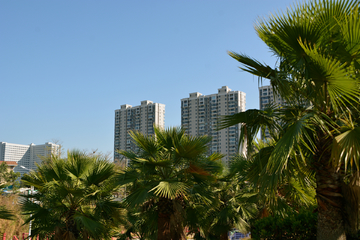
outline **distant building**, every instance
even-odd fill
[[[260,110],[262,110],[269,104],[275,104],[280,106],[286,104],[286,101],[279,96],[276,96],[273,92],[272,86],[270,85],[265,86],[259,87],[259,104]],[[271,137],[270,136],[268,129],[265,130],[265,136],[261,135],[262,140],[263,139]]]
[[[40,165],[42,163],[43,159],[51,156],[51,154],[58,154],[60,150],[60,146],[54,143],[48,142],[42,145],[37,145],[33,144],[27,145],[17,144],[4,142],[0,142],[0,161],[5,161],[9,165],[13,165],[14,172],[20,172],[21,176],[26,173],[30,170],[36,170],[37,168],[36,163]]]
[[[189,98],[185,98],[181,99],[181,125],[184,130],[185,128],[186,133],[192,136],[198,136],[207,135],[212,137],[212,141],[209,146],[209,154],[216,152],[220,152],[225,155],[223,162],[228,163],[232,155],[240,152],[244,153],[246,149],[238,149],[238,145],[240,133],[240,124],[235,125],[220,131],[216,131],[217,120],[220,115],[230,115],[245,111],[246,103],[246,93],[239,91],[232,91],[226,86],[221,87],[223,88],[218,89],[218,93],[205,96],[198,92],[190,93]]]
[[[118,150],[135,151],[139,150],[132,140],[128,132],[132,130],[139,131],[146,135],[154,135],[154,125],[155,125],[161,128],[165,128],[165,104],[155,103],[151,101],[145,100],[146,101],[141,101],[141,105],[133,107],[127,104],[121,105],[120,109],[115,110],[115,119],[114,142],[114,162],[119,162],[123,157],[117,152]]]
[[[272,86],[270,85],[265,86],[259,87],[259,97],[260,109],[263,110],[266,106],[267,105],[271,103],[275,103],[277,105],[282,105],[286,104],[286,101],[279,96],[276,96],[273,92]]]

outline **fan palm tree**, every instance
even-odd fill
[[[52,156],[52,160],[47,164],[39,166],[36,172],[32,171],[21,179],[27,185],[34,186],[37,191],[33,194],[24,197],[27,199],[22,203],[23,213],[28,216],[26,223],[32,222],[32,229],[31,236],[48,237],[52,239],[65,239],[69,240],[82,239],[100,239],[104,238],[108,239],[112,233],[112,229],[118,226],[119,221],[121,221],[121,206],[120,202],[113,201],[112,194],[118,186],[114,183],[115,174],[114,165],[96,155],[90,156],[78,151],[72,151],[67,154],[67,159],[60,159],[59,156]]]
[[[240,158],[235,161],[234,172],[237,172],[238,180],[248,182],[254,191],[258,193],[257,198],[258,206],[260,210],[260,217],[264,217],[270,214],[284,216],[293,211],[297,211],[301,208],[306,208],[313,207],[315,203],[315,182],[314,171],[308,169],[298,161],[299,157],[295,154],[289,156],[287,169],[284,169],[281,175],[274,181],[274,175],[268,172],[267,170],[270,163],[269,159],[276,146],[276,140],[271,140],[263,141],[258,139],[257,141],[253,143],[254,151],[249,159]]]
[[[248,140],[248,150],[253,150],[249,139],[253,139],[260,127],[266,127],[274,134],[278,134],[279,138],[269,156],[266,170],[270,177],[268,184],[274,188],[282,178],[284,173],[294,166],[302,166],[303,174],[315,172],[318,209],[318,228],[317,235],[318,239],[345,239],[345,227],[346,223],[344,203],[344,183],[352,187],[359,175],[360,143],[359,97],[360,93],[359,82],[360,70],[360,22],[359,1],[353,0],[316,0],[300,4],[281,13],[259,21],[255,28],[259,36],[268,46],[278,59],[277,65],[273,68],[245,55],[229,52],[230,56],[242,63],[241,69],[260,77],[269,79],[275,93],[286,100],[288,105],[281,107],[274,107],[271,111],[253,110],[224,118],[222,128],[242,121],[244,133]],[[352,212],[358,215],[359,204],[355,204],[356,209]]]
[[[249,191],[250,189],[231,178],[226,177],[221,179],[212,186],[211,187],[214,193],[215,199],[210,206],[208,206],[201,204],[196,205],[192,208],[189,208],[187,212],[188,220],[188,225],[191,231],[195,234],[194,239],[223,240],[227,240],[229,231],[235,228],[244,233],[249,232],[250,228],[248,221],[256,217],[257,213],[257,207],[253,200],[255,200],[255,193]],[[201,230],[199,233],[198,229]]]
[[[157,221],[148,222],[157,230],[157,239],[162,240],[175,240],[184,238],[184,224],[186,216],[184,212],[189,201],[200,201],[210,204],[212,193],[206,188],[207,182],[214,180],[213,173],[219,173],[222,169],[220,162],[222,154],[213,154],[209,156],[205,156],[207,149],[207,144],[210,140],[208,136],[194,137],[185,135],[184,131],[179,128],[172,128],[164,130],[155,127],[155,136],[147,136],[137,132],[130,132],[135,143],[141,150],[137,153],[130,151],[120,151],[121,154],[130,160],[128,167],[118,179],[119,185],[128,184],[129,193],[124,202],[131,208],[140,207],[145,214],[149,212],[155,212]]]
[[[153,239],[157,239],[157,215],[156,208],[152,206],[152,202],[150,201],[143,205],[132,208],[128,208],[127,211],[126,223],[122,225],[126,231],[120,234],[118,240],[125,240],[130,239],[134,236],[140,240]]]

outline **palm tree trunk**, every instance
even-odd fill
[[[158,231],[157,240],[170,240],[170,233],[169,224],[170,218],[169,216],[165,214],[159,213],[158,216]]]
[[[228,232],[225,232],[220,235],[220,240],[228,240]]]
[[[344,203],[346,212],[346,220],[345,227],[347,235],[353,237],[355,240],[357,235],[360,224],[360,179],[359,174],[360,172],[355,172],[351,178],[350,177],[350,182],[347,184],[344,183],[342,186],[343,195],[344,199]]]
[[[315,160],[317,160],[316,171],[317,192],[318,212],[317,240],[346,240],[344,214],[344,206],[342,194],[341,195],[342,189],[341,185],[342,181],[341,174],[329,161],[331,154],[328,147],[329,139],[328,139],[319,143],[317,155],[315,153]]]
[[[172,240],[171,236],[170,227],[170,221],[171,213],[170,215],[171,207],[171,203],[168,199],[161,197],[160,198],[158,204],[158,231],[157,240]]]

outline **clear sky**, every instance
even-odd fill
[[[241,52],[274,66],[276,60],[254,32],[254,25],[257,19],[287,8],[295,2],[291,0],[120,0],[32,0],[2,0],[0,4],[0,141],[21,144],[43,144],[48,141],[58,140],[65,149],[96,150],[113,154],[114,111],[124,104],[138,106],[143,99],[166,104],[165,126],[181,126],[180,99],[188,97],[191,92],[199,92],[205,95],[216,93],[218,89],[226,85],[233,90],[246,92],[246,109],[259,108],[258,89],[258,79],[249,74],[240,71],[238,62],[227,55],[227,51]]]

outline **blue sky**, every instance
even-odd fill
[[[258,79],[240,70],[236,61],[227,55],[227,51],[241,52],[274,66],[276,60],[254,32],[254,24],[259,17],[264,17],[285,9],[295,2],[291,0],[254,0],[250,1],[240,0],[162,0],[103,1],[87,0],[56,0],[52,1],[32,0],[0,1],[0,141],[23,144],[42,144],[48,141],[58,140],[65,149],[77,149],[91,151],[95,149],[104,153],[113,153],[114,110],[123,104],[138,105],[143,99],[166,104],[165,126],[180,126],[180,99],[188,97],[189,93],[198,92],[206,95],[216,93],[218,88],[226,85],[233,90],[246,92],[247,109],[258,108]]]

